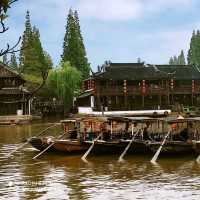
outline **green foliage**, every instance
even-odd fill
[[[9,8],[9,4],[10,0],[0,0],[0,20],[2,21],[7,17],[6,12],[7,14],[7,9]]]
[[[82,74],[83,78],[85,78],[89,76],[90,67],[89,66],[88,60],[86,56],[86,52],[84,44],[83,39],[81,32],[79,20],[78,13],[77,11],[73,12],[70,8],[69,13],[67,19],[66,32],[64,37],[63,48],[63,53],[61,57],[61,61],[64,62],[70,62],[70,64],[78,69]]]
[[[194,32],[196,31],[193,31],[192,38],[191,37],[190,47],[188,53],[188,62],[190,65],[194,65],[200,68],[200,32],[198,29],[196,33]]]
[[[185,65],[186,64],[185,59],[184,53],[182,49],[181,52],[179,56],[178,57],[176,56],[171,57],[169,61],[169,64],[172,65]]]
[[[40,35],[39,31],[35,26],[32,28],[30,20],[30,16],[29,11],[27,11],[26,18],[25,26],[25,30],[23,34],[22,45],[21,43],[20,60],[20,72],[27,74],[31,74],[37,76],[41,76],[42,80],[46,80],[48,75],[49,69],[53,68],[52,67],[52,62],[50,56],[43,50],[42,45],[40,39]]]
[[[65,108],[65,110],[69,110],[71,108],[73,100],[74,97],[78,95],[80,83],[81,81],[81,73],[75,68],[71,66],[69,62],[64,62],[66,63],[62,63],[56,68],[51,70],[47,81],[47,87],[51,88],[51,90],[55,92],[54,94],[59,100],[63,101]]]

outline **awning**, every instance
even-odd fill
[[[92,95],[92,91],[87,91],[81,94],[79,94],[81,95],[77,97],[79,98],[83,98],[88,97]]]

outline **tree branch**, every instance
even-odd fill
[[[6,28],[4,23],[3,22],[2,18],[0,22],[0,23],[2,27],[2,31],[0,31],[0,33],[2,33],[6,32],[9,28],[8,27]]]
[[[11,48],[9,44],[7,44],[7,48],[5,49],[1,49],[0,52],[0,57],[6,54],[10,53],[14,53],[20,51],[20,49],[16,50],[14,49],[17,47],[21,40],[21,38],[20,36],[16,44],[12,47]]]

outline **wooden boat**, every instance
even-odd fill
[[[53,145],[47,150],[50,151],[58,152],[69,153],[75,153],[73,154],[79,153],[83,153],[89,148],[90,144],[84,143],[86,144],[79,142],[81,141],[75,140],[66,140],[68,139],[62,140],[55,140],[50,137],[42,138],[36,138],[34,137],[30,139],[29,143],[35,148],[41,151],[42,151],[48,147],[49,145],[53,143]]]
[[[91,152],[93,154],[116,154],[120,155],[130,142],[131,144],[127,152],[129,154],[135,154],[137,153],[144,154],[148,153],[152,155],[160,147],[164,137],[171,125],[176,123],[178,127],[182,127],[182,124],[186,124],[187,127],[189,123],[195,123],[200,122],[200,118],[188,118],[182,119],[160,118],[138,117],[85,117],[83,118],[63,120],[61,123],[66,134],[63,138],[59,139],[50,137],[36,138],[31,138],[30,143],[33,147],[41,151],[47,148],[51,144],[53,145],[47,150],[51,151],[62,152],[68,154],[78,153],[82,154],[87,151],[94,142],[94,146]],[[196,136],[187,140],[182,141],[180,140],[176,140],[171,136],[167,140],[162,149],[162,154],[172,154],[176,155],[181,154],[193,154],[200,153],[200,144],[198,141],[200,137],[197,133]],[[151,123],[152,129],[156,127],[156,131],[152,132],[150,138],[145,138],[144,131],[147,125],[149,126]],[[131,139],[135,133],[134,128],[136,123],[139,128],[139,132],[136,138],[132,142]],[[95,141],[94,140],[101,133],[101,139]],[[72,134],[76,129],[76,135]],[[120,130],[122,126],[124,130]],[[158,138],[158,133],[160,130],[159,136]]]
[[[176,155],[176,156],[180,154],[184,155],[188,154],[189,155],[195,155],[199,152],[200,154],[200,143],[199,138],[200,140],[200,134],[199,136],[198,131],[197,129],[192,131],[195,131],[189,137],[189,133],[187,132],[186,138],[180,136],[181,132],[181,131],[177,134],[173,135],[168,139],[163,146],[161,154]],[[180,127],[182,127],[184,123],[186,128],[182,129],[188,131],[188,128],[190,124],[195,124],[200,123],[200,118],[196,118],[182,118],[166,120],[169,125],[171,126],[174,124],[175,124]],[[163,141],[158,142],[154,141],[150,141],[146,144],[148,145],[150,150],[154,153],[157,151],[160,146],[162,142]],[[173,139],[173,136],[179,135],[178,139]],[[174,131],[172,130],[171,130],[172,132]]]

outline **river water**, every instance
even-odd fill
[[[84,163],[80,158],[82,156],[69,156],[50,154],[44,154],[36,160],[31,159],[39,152],[28,145],[16,152],[11,158],[7,158],[8,153],[16,148],[27,138],[37,133],[52,124],[44,122],[38,124],[15,126],[4,126],[0,127],[0,199],[36,199],[40,200],[53,199],[83,199],[108,200],[148,199],[152,200],[156,199],[161,200],[175,199],[184,200],[200,200],[200,166],[194,161],[194,157],[174,158],[160,158],[157,165],[153,165],[148,161],[152,158],[149,156],[129,156],[125,157],[125,162],[121,163],[117,162],[117,156],[108,156],[88,157],[88,163]],[[59,133],[62,129],[56,128],[50,132],[53,134]]]

